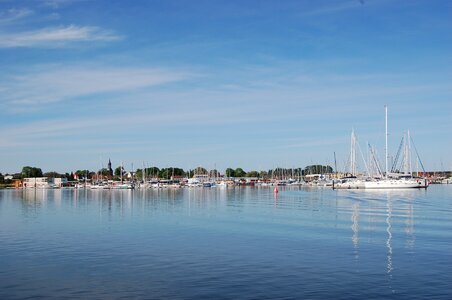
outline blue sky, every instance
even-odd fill
[[[336,152],[339,169],[343,169],[349,149],[349,134],[354,127],[363,150],[368,141],[377,148],[383,162],[384,142],[384,104],[389,106],[390,150],[395,153],[404,131],[409,129],[426,168],[430,170],[452,169],[452,83],[452,3],[448,1],[387,1],[383,0],[285,1],[86,1],[79,0],[18,1],[0,0],[0,116],[2,127],[0,138],[0,173],[16,172],[26,165],[41,167],[45,171],[67,172],[82,169],[96,170],[110,158],[116,167],[122,160],[126,166],[156,165],[160,167],[177,166],[187,169],[201,165],[207,168],[241,167],[247,170],[280,167],[303,167],[311,163],[332,164]]]

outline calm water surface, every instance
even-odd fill
[[[424,190],[377,191],[285,188],[276,197],[270,188],[227,188],[129,191],[63,190],[0,190],[0,299],[41,298],[110,298],[185,299],[378,299],[452,299],[452,185],[437,185]]]

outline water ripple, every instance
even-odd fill
[[[435,186],[427,190],[397,191],[334,191],[330,189],[311,189],[282,187],[276,196],[270,188],[249,188],[112,191],[70,190],[31,191],[0,190],[0,299],[49,298],[137,298],[202,299],[222,298],[229,299],[360,299],[364,298],[431,299],[449,299],[452,295],[452,288],[449,283],[452,273],[452,223],[451,187]]]

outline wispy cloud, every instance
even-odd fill
[[[31,10],[27,8],[23,8],[19,9],[15,8],[12,8],[5,11],[0,11],[0,24],[4,24],[13,22],[24,18],[34,14],[35,13]]]
[[[214,109],[200,110],[196,107],[175,112],[169,109],[162,111],[145,109],[130,111],[126,109],[108,114],[99,114],[92,116],[82,116],[33,121],[17,126],[6,127],[5,133],[0,136],[0,150],[26,147],[36,144],[41,144],[40,151],[57,146],[64,149],[70,143],[74,142],[92,146],[98,146],[107,142],[112,144],[116,147],[125,143],[158,144],[158,142],[148,139],[136,139],[132,133],[138,133],[143,136],[148,134],[148,128],[163,129],[171,132],[171,128],[177,132],[182,128],[198,128],[208,126],[219,126],[248,123],[253,121],[251,117],[245,116],[229,119],[224,116],[234,115],[235,108]],[[119,141],[118,134],[122,137]]]
[[[364,5],[364,1],[360,1],[356,0],[357,1],[348,1],[332,2],[326,1],[327,4],[322,6],[317,7],[313,9],[305,11],[300,15],[304,16],[318,16],[322,15],[331,14],[347,11],[353,9],[359,8],[363,3]]]
[[[19,74],[9,75],[2,78],[3,84],[0,88],[3,92],[0,98],[0,104],[10,105],[13,109],[23,107],[33,110],[37,106],[63,101],[77,97],[112,92],[129,92],[139,89],[188,79],[195,75],[184,71],[153,68],[136,68],[130,67],[126,68],[112,67],[108,67],[96,65],[55,65],[42,67],[37,70],[29,70]]]
[[[76,0],[46,0],[42,1],[42,3],[43,5],[54,9],[57,9],[65,5],[71,4],[78,1]],[[79,0],[78,0],[79,3],[81,1]]]
[[[29,31],[12,33],[0,33],[0,48],[32,47],[47,48],[58,48],[72,45],[78,42],[108,42],[121,40],[123,37],[110,31],[96,27],[71,25],[64,27],[51,27],[33,31]]]

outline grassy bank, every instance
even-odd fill
[[[12,184],[0,184],[0,189],[9,188],[11,188],[15,186]]]

